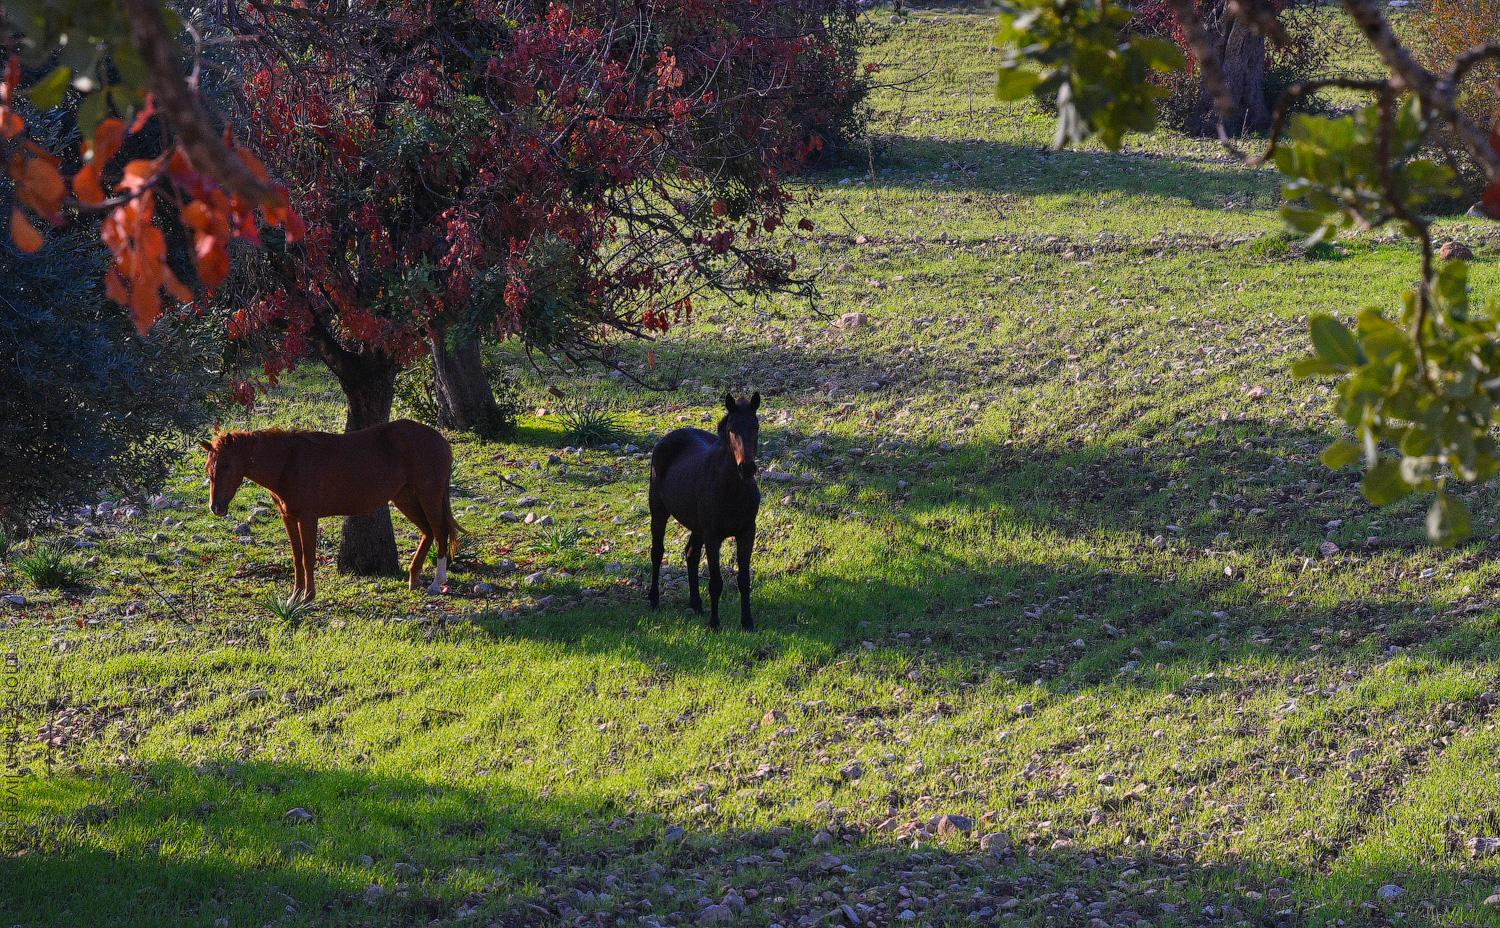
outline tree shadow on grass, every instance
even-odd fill
[[[748,636],[727,627],[718,637],[683,634],[707,623],[688,611],[676,536],[671,538],[662,610],[652,614],[645,605],[647,564],[628,564],[627,580],[580,607],[534,617],[521,613],[480,623],[492,636],[536,638],[588,652],[624,653],[686,671],[752,675],[761,662],[786,656],[821,664],[868,641],[898,662],[959,661],[986,673],[998,666],[1018,682],[1097,686],[1127,669],[1184,666],[1204,671],[1245,661],[1284,660],[1322,665],[1365,666],[1406,650],[1447,663],[1493,660],[1484,646],[1498,615],[1485,597],[1500,587],[1500,576],[1485,566],[1496,543],[1486,537],[1452,553],[1429,548],[1422,536],[1419,501],[1377,512],[1359,496],[1356,473],[1330,473],[1316,460],[1327,433],[1245,421],[1143,436],[1137,444],[1036,446],[978,441],[947,451],[915,445],[851,455],[851,442],[823,436],[824,452],[782,457],[762,480],[768,514],[788,508],[801,528],[795,543],[763,530],[761,548],[777,552],[777,566],[758,566],[751,596],[760,631]],[[1440,599],[1416,589],[1421,570],[1472,573],[1468,589],[1446,588]],[[731,626],[739,605],[728,563],[722,613]]]
[[[1401,874],[1413,893],[1400,907],[1434,896],[1443,911],[1474,903],[1485,889],[1460,885],[1466,869],[1455,860],[1415,856],[1330,875],[1282,860],[1210,856],[1197,860],[1106,841],[1093,845],[1036,833],[1014,836],[1014,846],[1001,853],[977,847],[984,826],[943,839],[912,831],[927,815],[903,817],[918,844],[852,821],[798,822],[746,830],[679,810],[649,813],[586,786],[565,797],[476,781],[462,786],[419,777],[256,761],[187,766],[174,762],[25,782],[1,867],[0,917],[26,926],[311,925],[677,925],[709,922],[718,903],[745,924],[937,925],[993,922],[1008,914],[1020,924],[1067,923],[1098,917],[1109,923],[1300,925],[1320,904]],[[1396,906],[1353,910],[1370,922],[1384,922]]]
[[[980,139],[932,139],[906,138],[899,147],[889,147],[878,168],[878,187],[907,189],[920,192],[1008,193],[1026,196],[1075,195],[1084,198],[1108,191],[1180,201],[1194,209],[1219,210],[1232,200],[1244,208],[1276,208],[1281,202],[1277,179],[1271,172],[1250,172],[1229,163],[1194,157],[1137,152],[1052,151],[1046,148]]]

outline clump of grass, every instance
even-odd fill
[[[12,562],[13,568],[39,589],[56,589],[80,584],[85,576],[85,569],[71,553],[71,545],[60,539],[34,541],[24,553],[17,556]]]
[[[538,551],[555,554],[559,554],[566,550],[576,547],[583,536],[582,530],[575,526],[558,526],[542,529],[534,544]]]
[[[567,444],[587,447],[626,442],[628,434],[619,416],[597,399],[584,399],[570,404],[558,412],[558,419],[564,430],[564,439]]]
[[[289,628],[295,628],[301,624],[313,610],[312,602],[295,593],[283,596],[272,593],[268,593],[255,602]]]

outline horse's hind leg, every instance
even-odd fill
[[[418,547],[409,567],[409,588],[415,590],[418,586],[424,560],[433,542],[433,532],[415,492],[407,485],[391,500],[397,509],[423,533]]]
[[[699,566],[702,547],[702,536],[694,531],[690,536],[685,552],[685,559],[687,566],[690,594],[690,608],[700,614],[704,611],[699,588]]]
[[[437,548],[437,555],[435,578],[428,591],[432,593],[440,593],[447,579],[447,569],[451,543],[450,520],[447,505],[447,482],[440,487],[425,490],[416,494],[428,525],[421,554],[426,555],[426,542],[430,538]]]
[[[706,544],[709,573],[710,617],[709,625],[712,630],[717,630],[719,626],[719,604],[723,586],[720,563],[722,539],[710,538]]]
[[[283,514],[283,521],[291,546],[294,575],[294,596],[300,598],[305,597],[306,580],[302,550],[301,530],[298,520],[290,514]]]
[[[305,582],[305,600],[310,603],[316,598],[315,580],[316,554],[318,528],[318,520],[316,516],[299,519],[303,571]]]
[[[652,492],[649,497],[651,516],[651,564],[652,570],[649,600],[653,609],[659,606],[659,584],[661,563],[665,553],[664,538],[668,517],[668,513],[665,507],[657,497],[653,480]]]

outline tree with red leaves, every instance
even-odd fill
[[[474,425],[494,403],[479,363],[478,339],[519,337],[526,345],[577,360],[597,357],[611,338],[659,333],[691,311],[692,296],[704,288],[753,292],[798,287],[795,257],[771,239],[795,203],[786,173],[815,152],[831,125],[857,100],[862,88],[852,55],[830,32],[829,20],[851,11],[826,0],[660,0],[620,11],[606,2],[544,7],[533,3],[468,0],[441,4],[374,3],[354,15],[325,3],[300,3],[296,15],[273,5],[225,6],[214,27],[236,35],[246,109],[238,117],[248,147],[285,183],[308,230],[301,242],[270,240],[249,304],[227,307],[231,337],[256,341],[271,379],[312,350],[334,371],[349,401],[348,430],[388,420],[398,370],[430,349],[451,426]],[[388,514],[346,522],[339,567],[359,574],[395,571],[397,558]]]

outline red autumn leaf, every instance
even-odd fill
[[[12,111],[4,107],[0,107],[0,140],[9,140],[17,136],[24,131],[25,125],[24,121]]]
[[[137,193],[151,184],[159,169],[159,161],[138,159],[130,162],[125,167],[124,176],[117,186],[117,189],[133,193]]]
[[[146,124],[157,112],[153,95],[148,93],[146,96],[146,107],[137,115],[130,128],[130,133],[133,134],[142,130]]]
[[[11,236],[18,249],[29,254],[38,251],[44,244],[43,238],[25,217],[18,207],[13,209],[11,219]]]
[[[109,118],[100,123],[89,146],[92,159],[96,163],[109,161],[119,152],[126,134],[123,122],[115,118]]]
[[[16,194],[23,203],[54,224],[62,224],[62,203],[67,191],[67,186],[53,161],[38,157],[27,158],[18,174],[13,174],[16,184]]]

